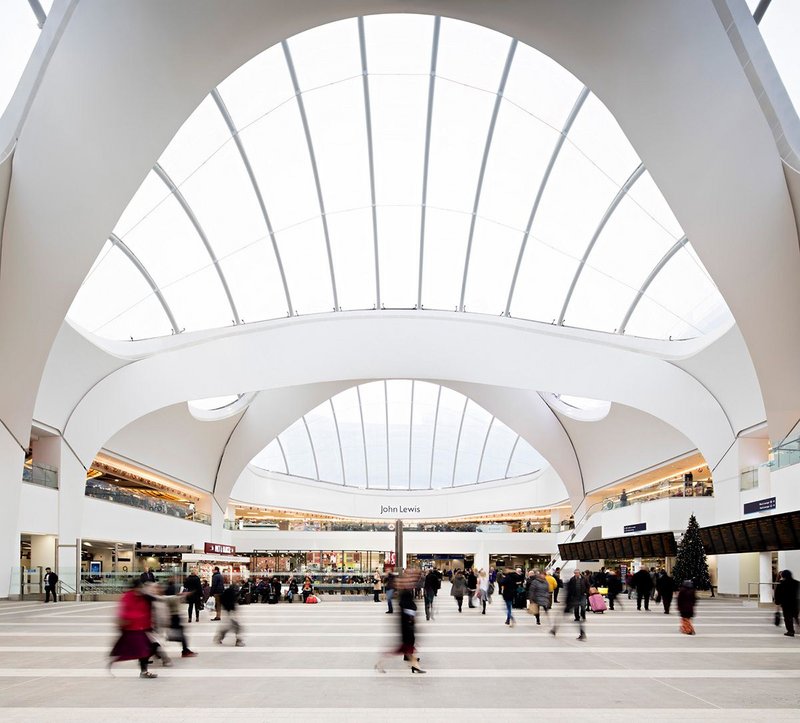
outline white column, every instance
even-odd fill
[[[761,552],[759,555],[759,602],[766,603],[772,602],[773,595],[771,583],[773,582],[772,575],[772,552]]]
[[[86,469],[74,455],[71,449],[59,439],[61,451],[59,469],[58,549],[57,550],[56,571],[63,584],[62,591],[79,590],[80,572],[80,553],[84,507],[86,478]]]
[[[20,538],[19,519],[19,509],[22,481],[22,472],[25,458],[24,451],[13,437],[4,427],[0,426],[0,478],[2,482],[3,497],[0,506],[0,599],[19,595]]]

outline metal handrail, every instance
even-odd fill
[[[773,590],[773,601],[774,599],[774,589],[778,583],[774,582],[747,582],[747,600],[751,599],[753,595],[751,592],[752,586],[756,586],[756,590],[755,597],[760,599],[760,586],[770,586]]]

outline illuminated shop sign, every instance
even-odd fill
[[[218,543],[206,542],[204,545],[204,554],[213,554],[232,555],[236,553],[236,546],[228,545]]]

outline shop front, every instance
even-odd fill
[[[215,566],[219,568],[226,586],[234,582],[240,584],[249,580],[251,559],[244,556],[236,555],[236,547],[217,543],[205,543],[204,553],[186,553],[182,555],[182,570],[184,577],[194,571],[202,580],[210,582]]]

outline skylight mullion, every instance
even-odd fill
[[[415,381],[412,379],[411,386],[411,398],[409,418],[409,470],[408,489],[411,490],[412,486],[412,454],[413,432],[414,405]]]
[[[374,161],[372,134],[371,101],[370,101],[368,69],[365,34],[364,17],[358,16],[358,26],[364,99],[366,122],[366,130],[368,151],[371,203],[371,210],[375,259],[376,309],[381,309],[380,274],[378,239],[378,229],[375,184]]]
[[[420,229],[420,243],[418,285],[417,308],[422,309],[422,293],[424,258],[424,249],[427,197],[428,177],[434,99],[435,95],[435,86],[441,18],[437,15],[434,19],[434,26],[432,44],[427,116],[423,168],[421,212]]]
[[[510,315],[510,309],[528,239],[544,192],[546,188],[548,181],[561,149],[574,122],[590,91],[588,87],[584,87],[579,94],[556,142],[549,162],[542,177],[523,236],[517,261],[510,286],[505,312],[506,317]]]
[[[364,454],[366,488],[369,489],[369,469],[367,453],[366,435],[365,430],[363,414],[363,406],[360,391],[360,387],[356,385],[356,391],[358,402],[359,414],[361,425]]]
[[[510,45],[497,93],[489,127],[480,169],[473,206],[465,258],[465,262],[459,304],[459,311],[464,311],[464,304],[471,252],[476,221],[486,168],[490,151],[498,114],[504,91],[517,45],[517,40],[513,39]]]
[[[384,389],[384,400],[385,422],[386,446],[387,483],[387,490],[391,488],[390,448],[389,429],[389,414],[388,391],[388,385],[385,379],[383,383]]]
[[[295,69],[288,43],[284,40],[281,44],[283,49],[288,69],[291,79],[307,143],[310,160],[315,183],[320,213],[320,219],[322,223],[328,258],[334,304],[334,311],[338,311],[339,307],[332,253],[324,202],[314,148],[304,104]]]
[[[287,475],[290,474],[290,470],[284,448],[280,440],[280,436],[275,438],[282,456]]]
[[[491,433],[492,427],[495,421],[496,417],[493,416],[490,421],[485,437],[482,448],[479,462],[477,472],[476,481],[476,485],[480,480],[480,475],[484,457],[490,433]]]
[[[640,164],[631,175],[620,189],[601,218],[587,246],[583,256],[577,267],[572,281],[565,297],[563,305],[557,321],[559,325],[563,324],[565,316],[575,288],[585,265],[598,239],[610,218],[630,189],[645,171],[644,164]]]
[[[272,225],[261,191],[238,131],[228,110],[217,88],[214,88],[211,93],[213,99],[217,105],[236,145],[250,180],[269,234],[284,289],[289,317],[293,315],[293,307],[286,277],[281,257]]]
[[[343,485],[346,486],[346,477],[343,452],[339,426],[333,402],[333,398],[329,398],[329,403],[333,418],[337,439],[340,459],[342,472]]]
[[[429,489],[432,489],[432,479],[436,445],[436,434],[438,422],[440,404],[442,389],[441,384],[438,389],[435,414],[434,416],[433,433],[431,452],[430,474],[429,481]]]
[[[521,437],[522,436],[518,435],[511,449],[509,456],[508,462],[505,469],[504,478],[508,478],[510,468],[514,455],[516,449],[518,444]]]
[[[47,15],[44,10],[39,0],[28,0],[28,3],[35,16],[37,21],[37,25],[40,30],[42,29],[47,18]]]
[[[684,236],[675,243],[659,261],[645,280],[633,299],[620,324],[617,331],[618,334],[624,334],[626,327],[636,308],[650,285],[661,271],[675,254],[687,244],[688,236]]]
[[[453,470],[451,481],[451,487],[454,487],[455,477],[456,473],[459,449],[461,440],[464,421],[467,407],[469,402],[469,398],[465,397],[465,401],[459,426],[456,443],[456,448],[454,457]]]
[[[312,436],[305,416],[301,418],[307,434],[312,453],[316,475],[316,479],[320,480],[319,467],[316,452]]]
[[[217,273],[234,316],[234,324],[239,325],[241,321],[238,312],[225,276],[208,238],[193,211],[180,190],[160,164],[156,163],[153,169],[174,196],[195,229],[209,256]]]
[[[174,334],[179,334],[181,331],[169,305],[158,286],[146,268],[137,256],[133,252],[119,237],[112,233],[109,237],[109,241],[121,251],[136,268],[146,281],[152,290],[162,307],[171,325]]]

